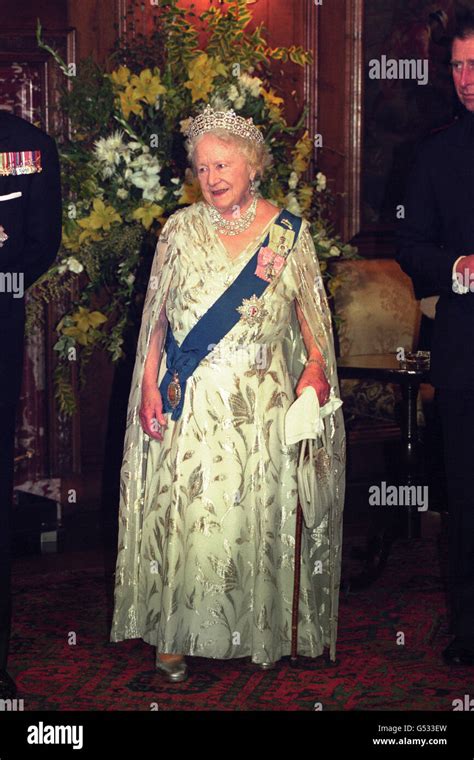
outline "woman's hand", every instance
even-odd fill
[[[298,398],[307,386],[311,386],[315,389],[319,402],[320,406],[322,406],[328,401],[330,394],[330,387],[323,369],[318,363],[312,362],[305,367],[302,373],[296,388],[296,394]]]
[[[139,417],[141,425],[145,433],[156,440],[163,441],[163,433],[159,426],[166,427],[168,422],[166,417],[162,410],[162,398],[159,390],[154,383],[151,385],[146,383],[142,385],[142,391],[141,404],[139,412]]]

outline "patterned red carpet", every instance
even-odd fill
[[[154,648],[139,640],[113,644],[107,640],[112,598],[112,578],[99,567],[34,573],[18,566],[14,576],[14,613],[10,668],[18,683],[25,710],[216,710],[233,711],[250,710],[331,711],[354,710],[452,710],[452,701],[474,691],[474,672],[468,669],[449,668],[441,663],[440,653],[450,640],[445,631],[445,599],[440,574],[439,549],[435,539],[397,541],[384,574],[371,588],[359,594],[341,594],[338,662],[330,665],[325,659],[301,658],[299,669],[291,668],[287,657],[279,662],[275,670],[262,672],[247,659],[211,660],[188,658],[192,676],[186,683],[171,685],[154,672]]]

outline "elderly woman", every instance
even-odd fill
[[[292,591],[294,578],[298,445],[285,443],[285,413],[307,385],[314,387],[321,406],[338,393],[330,315],[308,223],[257,195],[254,182],[270,163],[269,151],[253,120],[207,107],[188,127],[187,150],[201,187],[203,199],[173,214],[161,230],[147,292],[130,395],[121,476],[120,521],[112,641],[139,637],[156,647],[156,668],[171,681],[183,681],[189,673],[185,655],[224,659],[248,657],[265,669],[290,652]],[[311,657],[321,656],[326,645],[335,658],[344,482],[344,429],[340,409],[327,416],[331,447],[331,472],[334,502],[318,528],[303,526],[298,637],[298,653]]]

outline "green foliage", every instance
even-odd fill
[[[201,15],[210,34],[206,47],[207,53],[212,56],[218,56],[222,61],[238,63],[245,69],[251,69],[261,64],[268,64],[272,60],[279,60],[283,62],[290,60],[299,65],[304,65],[312,62],[312,54],[299,46],[271,48],[266,41],[264,34],[265,30],[263,24],[258,25],[251,33],[246,28],[252,19],[251,13],[246,0],[234,0],[227,4],[226,14],[221,7],[212,6]]]
[[[55,368],[53,373],[53,377],[55,392],[55,398],[57,402],[60,413],[64,416],[70,416],[76,411],[76,404],[71,375],[72,370],[71,363],[63,363],[59,362]]]
[[[76,76],[69,79],[69,89],[64,88],[61,100],[61,108],[71,120],[74,133],[74,140],[90,144],[95,137],[111,126],[113,120],[114,100],[114,95],[110,80],[104,77],[103,71],[90,57],[78,64]]]
[[[194,58],[199,45],[197,28],[191,22],[196,17],[193,11],[179,8],[175,0],[168,2],[162,2],[160,12],[160,22],[162,26],[165,43],[165,67],[169,75],[179,80],[185,81],[187,64]]]

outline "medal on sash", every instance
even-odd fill
[[[178,373],[174,370],[173,376],[173,380],[169,383],[167,391],[167,396],[170,406],[174,409],[178,406],[181,399],[182,393]]]
[[[280,225],[273,225],[270,234],[269,244],[261,248],[258,254],[257,263],[255,274],[265,281],[270,282],[278,275],[283,267],[284,263],[294,244],[295,234],[293,230],[287,229]]]

